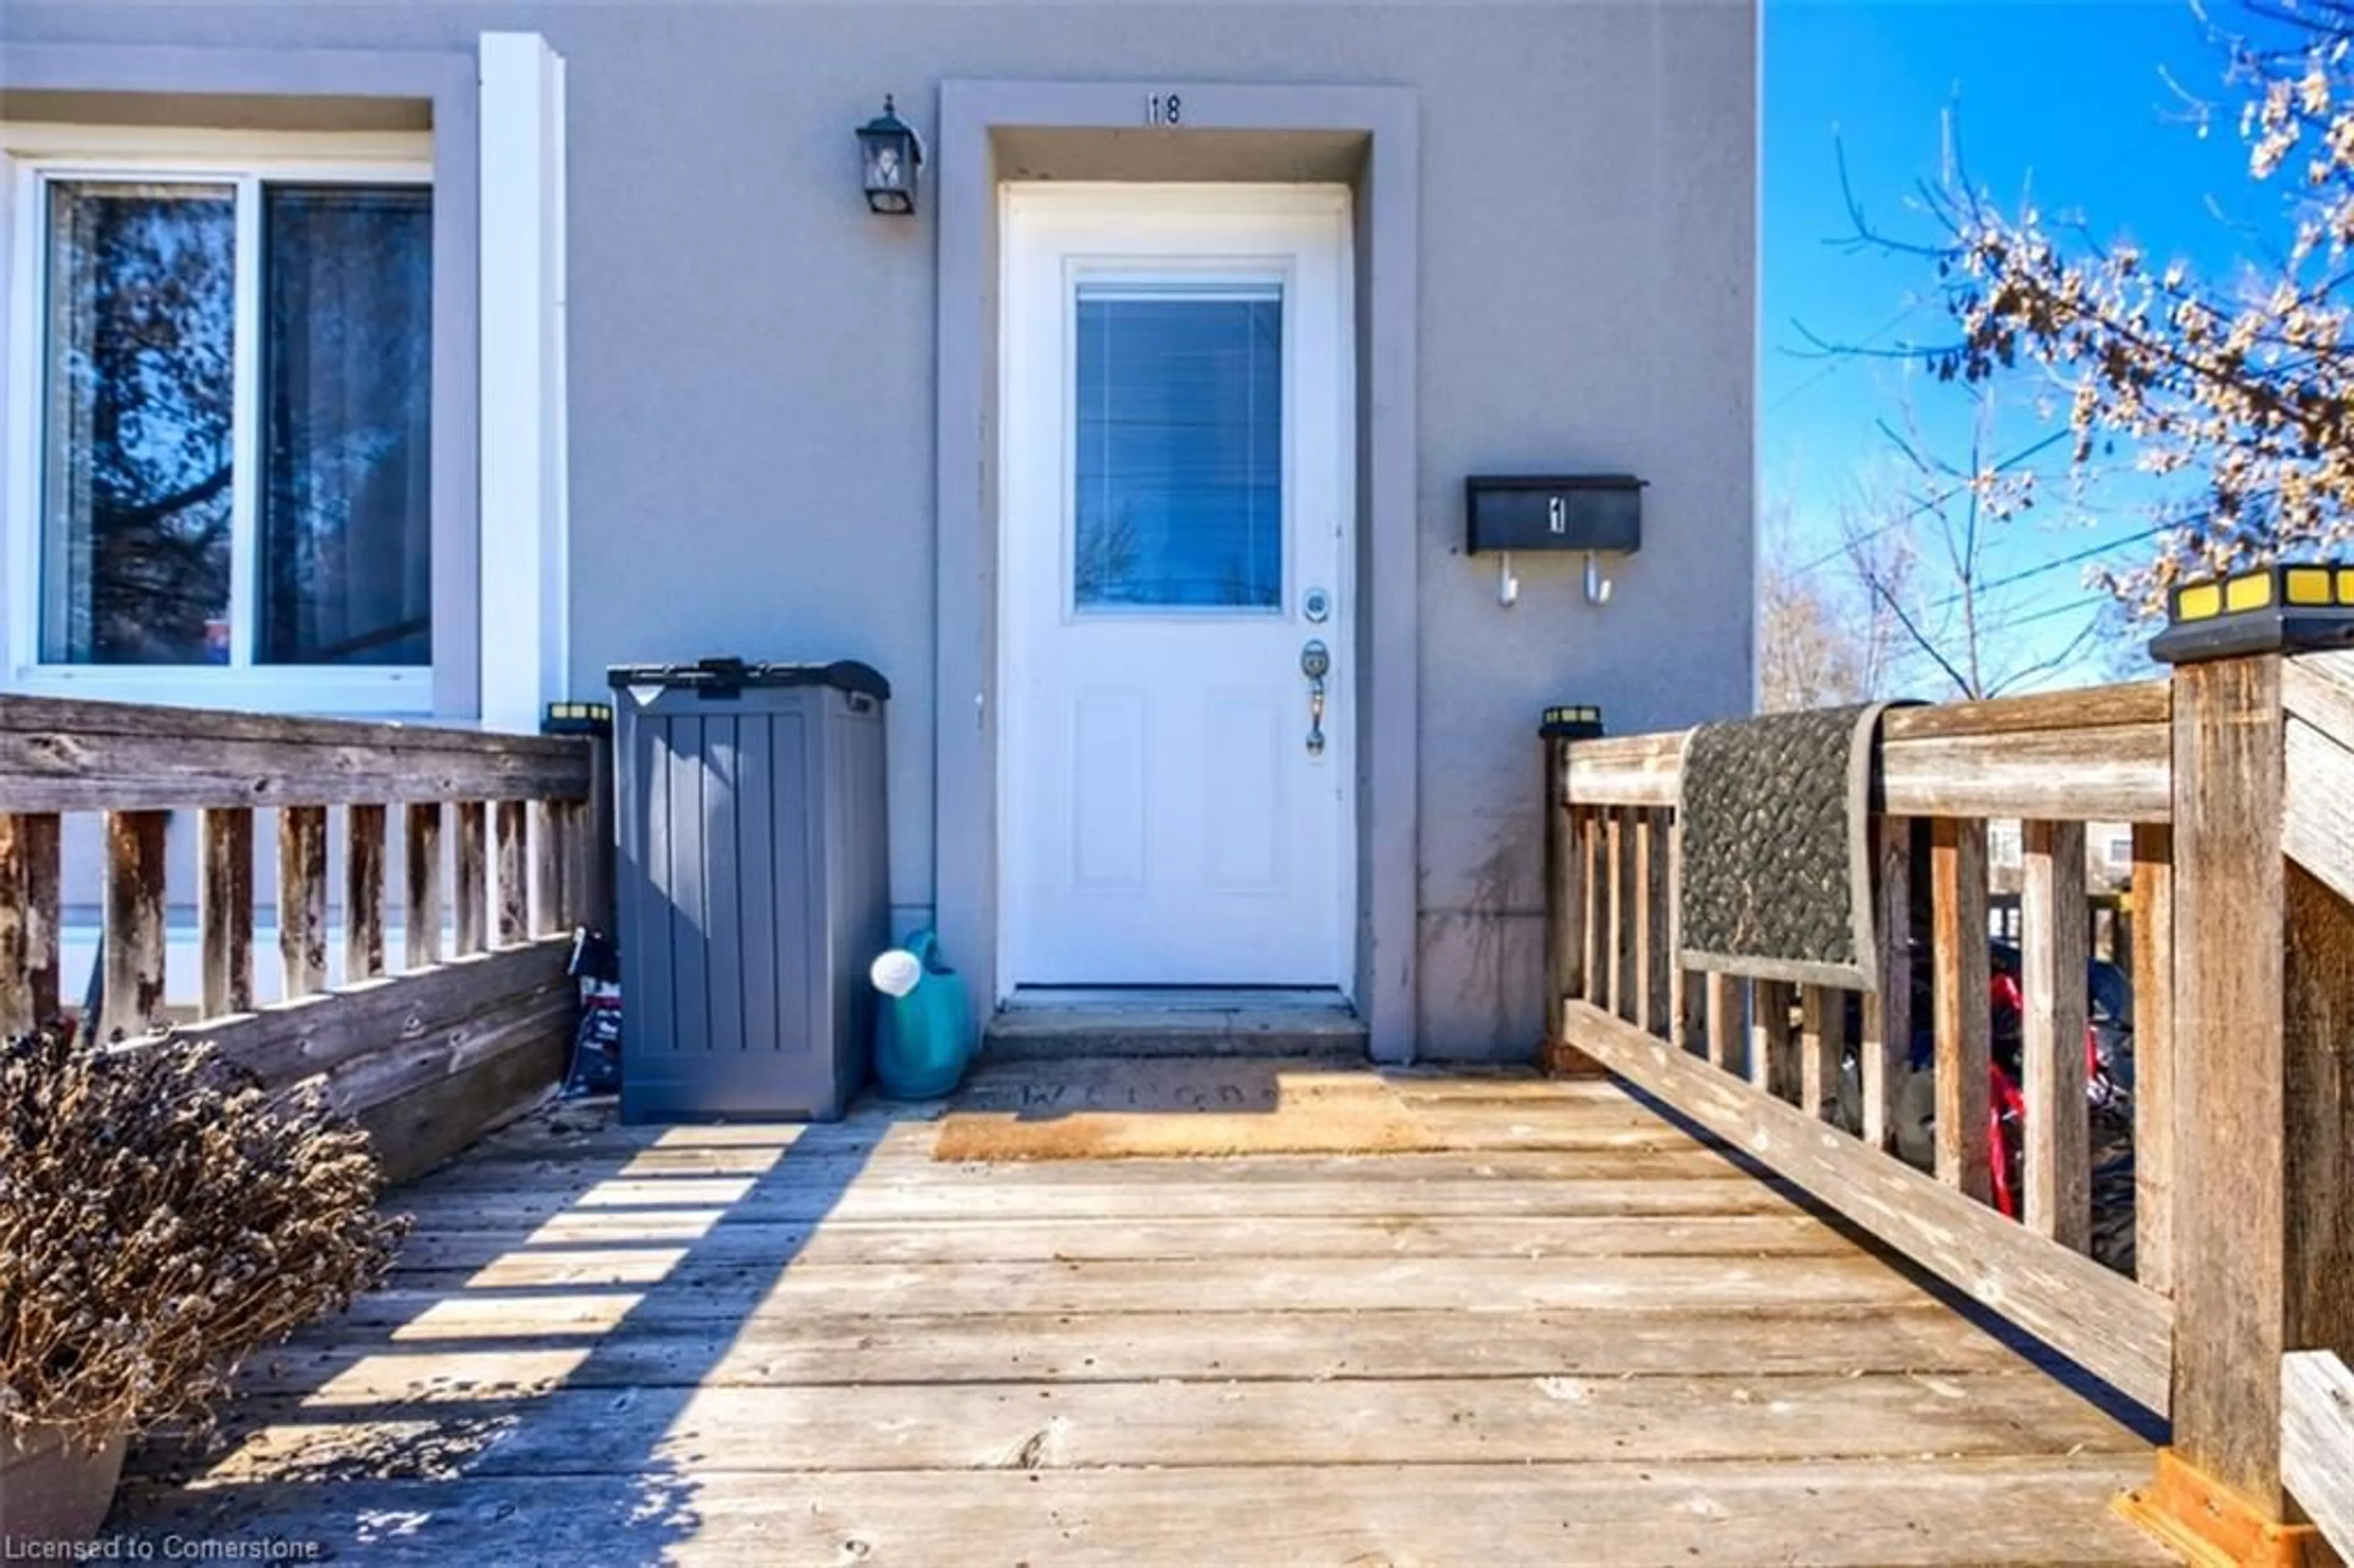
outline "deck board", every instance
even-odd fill
[[[2150,1469],[2147,1432],[1925,1287],[1902,1265],[1611,1085],[1486,1075],[1400,1079],[1443,1153],[963,1166],[929,1160],[930,1113],[867,1107],[835,1127],[619,1128],[568,1111],[525,1125],[395,1197],[419,1226],[389,1286],[249,1368],[216,1452],[143,1445],[111,1528],[137,1534],[315,1540],[348,1560],[933,1563],[2097,1563],[2166,1561],[2105,1506]]]
[[[512,1232],[447,1230],[412,1237],[396,1265],[396,1276],[408,1281],[452,1270],[484,1271],[473,1283],[544,1283],[574,1270],[671,1261],[688,1245],[698,1266],[765,1264],[785,1255],[805,1264],[956,1263],[1213,1258],[1569,1256],[1853,1255],[1861,1245],[1805,1213],[1669,1215],[1379,1215],[1294,1217],[1276,1225],[1248,1217],[1171,1217],[793,1222],[706,1224],[692,1212],[658,1211],[653,1224],[581,1225],[561,1218],[534,1230],[527,1250]]]

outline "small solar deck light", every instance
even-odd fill
[[[2169,592],[2169,625],[2151,643],[2150,655],[2162,662],[2183,663],[2270,652],[2354,647],[2354,563],[2283,565],[2175,586]]]
[[[1601,711],[1597,706],[1589,705],[1547,706],[1543,711],[1540,732],[1542,738],[1553,739],[1583,740],[1599,738],[1604,733]]]
[[[541,732],[546,735],[602,735],[610,733],[612,712],[609,705],[598,702],[561,701],[546,704]]]

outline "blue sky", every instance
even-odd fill
[[[1884,517],[1902,464],[1874,422],[1914,420],[1936,454],[1964,461],[1975,410],[1968,397],[1886,360],[1822,357],[1804,334],[1882,349],[1937,340],[1949,328],[1922,260],[1841,248],[1852,229],[1842,198],[1838,160],[1844,153],[1850,186],[1875,228],[1922,238],[1933,232],[1911,205],[1917,182],[1935,176],[1949,121],[1972,183],[2009,205],[2031,193],[2046,215],[2075,215],[2103,239],[2131,236],[2156,260],[2181,257],[2204,277],[2229,277],[2250,248],[2248,232],[2216,216],[2268,228],[2278,199],[2246,181],[2236,92],[2220,81],[2221,59],[2184,0],[2089,0],[1989,5],[1977,0],[1765,0],[1759,453],[1762,510],[1772,549],[1786,548],[1803,565],[1836,549],[1841,507],[1862,518]],[[2079,567],[2058,561],[2150,526],[2147,482],[2096,473],[2075,503],[2042,507],[2001,529],[1989,566],[2014,579],[1990,603],[2024,657],[2064,644],[2091,616]],[[2037,387],[2024,379],[1995,401],[1993,455],[2009,457],[2058,426],[2036,408]],[[2200,137],[2168,76],[2218,108],[2210,133]],[[2033,464],[2057,503],[2067,475],[2065,441]],[[2064,684],[2101,678],[2117,668],[2102,650],[2055,678]],[[1916,661],[1902,672],[1926,694],[1935,668]],[[2231,0],[2213,0],[2218,22],[2242,22]]]

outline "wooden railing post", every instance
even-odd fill
[[[1583,867],[1576,848],[1576,825],[1565,791],[1566,739],[1548,736],[1542,740],[1543,779],[1542,790],[1543,870],[1547,910],[1543,972],[1545,1015],[1543,1046],[1547,1071],[1560,1071],[1564,1045],[1563,1022],[1564,998],[1583,994],[1585,946]]]
[[[2152,651],[2175,663],[2173,709],[2172,1282],[2175,1309],[2170,1449],[2161,1452],[2158,1478],[2127,1511],[2178,1544],[2189,1539],[2239,1562],[2296,1562],[2308,1533],[2281,1480],[2283,1355],[2304,1349],[2354,1352],[2354,1185],[2346,1176],[2354,1157],[2354,902],[2291,858],[2300,808],[2285,679],[2298,625],[2277,590],[2260,598],[2268,613],[2212,615],[2176,623]],[[2237,611],[2259,596],[2237,590],[2213,602]],[[2323,742],[2354,754],[2354,726]],[[2312,804],[2343,820],[2344,798]]]
[[[1568,999],[1588,997],[1598,980],[1590,967],[1596,937],[1594,892],[1600,868],[1595,864],[1593,819],[1572,806],[1566,788],[1569,739],[1547,735],[1542,741],[1543,763],[1543,844],[1547,916],[1544,959],[1545,1017],[1543,1055],[1547,1074],[1564,1076],[1599,1076],[1605,1070],[1568,1044],[1564,1036],[1564,1004]]]

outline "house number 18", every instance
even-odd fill
[[[1143,123],[1149,125],[1174,126],[1182,123],[1180,95],[1175,93],[1148,95]]]

